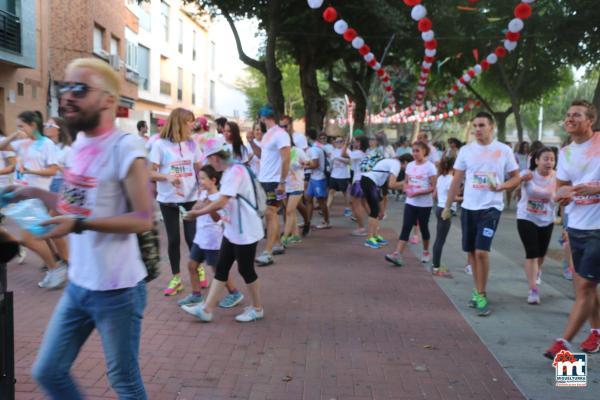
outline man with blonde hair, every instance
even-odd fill
[[[144,144],[139,137],[121,132],[114,126],[119,93],[119,77],[106,62],[96,59],[85,58],[72,61],[66,68],[65,81],[56,83],[60,112],[71,130],[79,133],[66,164],[64,175],[64,188],[59,195],[35,188],[12,189],[14,199],[39,198],[51,209],[63,215],[46,222],[51,229],[42,239],[69,236],[70,242],[69,282],[50,320],[32,372],[33,376],[52,399],[79,399],[83,398],[70,374],[70,369],[78,353],[95,328],[102,341],[106,361],[108,380],[120,399],[147,399],[139,368],[138,359],[142,317],[146,302],[145,278],[147,273],[141,257],[135,234],[149,230],[152,225],[152,204],[148,188],[149,175]]]

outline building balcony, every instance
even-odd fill
[[[16,7],[13,7],[16,11],[10,8],[2,7],[7,3],[0,0],[0,63],[7,64],[19,68],[37,68],[38,66],[36,47],[37,35],[40,25],[36,18],[36,8],[37,0],[19,0],[15,2]]]
[[[3,10],[0,9],[0,48],[5,51],[13,52],[17,54],[21,54],[21,23],[20,18]]]

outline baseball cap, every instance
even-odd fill
[[[271,105],[264,105],[259,111],[259,116],[262,117],[274,117],[275,115],[274,111]]]
[[[222,137],[214,137],[206,140],[204,144],[204,157],[208,157],[217,153],[221,151],[226,151],[227,149],[225,141]]]

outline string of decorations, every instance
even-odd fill
[[[378,124],[402,124],[419,122],[420,123],[429,122],[429,123],[449,118],[455,117],[474,108],[482,106],[480,102],[475,100],[469,100],[463,107],[457,107],[450,111],[443,112],[436,115],[420,115],[404,116],[399,113],[388,117],[383,117],[379,115],[371,117],[372,118],[371,122]]]

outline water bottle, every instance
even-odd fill
[[[41,223],[51,219],[43,202],[38,199],[28,199],[7,206],[3,208],[2,213],[6,216],[8,221],[15,225],[20,229],[28,232],[36,236],[44,235],[52,230],[52,226],[40,226]]]

